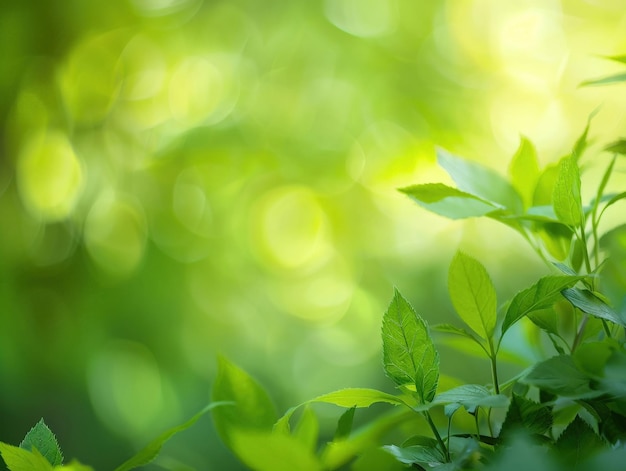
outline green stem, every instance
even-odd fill
[[[571,352],[573,353],[576,349],[582,340],[582,338],[588,319],[588,315],[585,313],[582,320],[580,324],[580,328],[576,334],[574,341],[572,345]]]
[[[424,414],[431,429],[444,455],[449,462],[450,459],[449,452],[438,431],[436,426],[433,421],[429,411],[424,411]]]
[[[496,354],[493,348],[492,342],[490,340],[490,347],[491,353],[490,358],[492,378],[495,394],[500,394],[499,381],[498,383],[497,365]]]

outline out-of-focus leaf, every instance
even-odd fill
[[[428,467],[435,467],[447,462],[445,457],[439,448],[415,445],[407,447],[400,447],[393,445],[383,446],[383,449],[394,456],[399,461],[406,464],[419,464]]]
[[[310,451],[315,452],[316,447],[319,434],[319,422],[315,413],[310,406],[306,405],[303,410],[302,415],[295,428],[294,432],[294,436],[300,440]]]
[[[539,167],[536,150],[534,146],[530,140],[522,135],[519,146],[509,166],[509,173],[512,185],[522,197],[525,207],[532,205],[533,195],[540,172]]]
[[[234,404],[215,409],[212,414],[215,427],[225,444],[231,445],[230,435],[232,430],[271,430],[276,420],[276,414],[274,406],[265,390],[249,374],[220,355],[218,359],[218,372],[212,390],[212,400],[216,402],[230,402]]]
[[[10,471],[52,471],[53,467],[50,463],[37,449],[27,450],[23,448],[17,447],[0,442],[0,453],[6,465]]]
[[[348,438],[352,430],[352,428],[356,407],[352,407],[347,410],[340,416],[334,436],[333,441],[338,441],[343,439]]]
[[[54,471],[94,471],[92,467],[85,465],[81,463],[76,460],[72,460],[71,462],[65,465],[59,466],[54,467]]]
[[[451,219],[460,219],[483,216],[501,209],[497,205],[476,196],[448,186],[438,183],[426,184],[410,186],[399,190],[409,196],[419,205],[432,212]]]
[[[614,83],[622,82],[626,81],[626,73],[618,73],[595,79],[584,81],[579,86],[585,86],[602,85]]]
[[[552,205],[552,196],[559,170],[558,165],[553,164],[545,167],[539,176],[537,182],[533,196],[533,206],[539,206]]]
[[[605,151],[623,155],[626,155],[626,139],[620,139],[608,145],[604,148]]]
[[[579,227],[583,221],[583,217],[581,197],[581,187],[580,174],[576,160],[572,157],[566,157],[561,160],[559,166],[559,172],[555,183],[552,200],[555,213],[561,222],[571,227]]]
[[[63,456],[55,436],[45,423],[42,418],[26,435],[19,446],[24,449],[31,450],[35,447],[54,467],[63,463]]]
[[[547,276],[540,279],[530,287],[521,291],[515,295],[508,307],[502,326],[502,335],[515,323],[528,314],[533,311],[551,307],[553,303],[562,298],[561,294],[562,290],[573,285],[580,280],[584,278],[583,276]]]
[[[387,375],[399,386],[408,385],[415,385],[417,394],[422,404],[430,402],[435,395],[437,387],[439,374],[439,356],[430,336],[427,324],[397,290],[395,290],[394,297],[383,317],[383,325],[382,329],[384,368]]]
[[[231,433],[231,441],[233,450],[239,459],[251,469],[257,471],[291,471],[295,470],[308,471],[322,471],[322,465],[315,455],[299,440],[292,436],[279,433],[274,433],[257,430],[239,430],[233,429]]]
[[[563,296],[576,307],[585,312],[596,317],[610,321],[626,328],[626,321],[622,318],[602,300],[587,289],[569,288],[562,291]]]
[[[480,164],[457,157],[442,149],[437,149],[437,158],[439,165],[445,169],[455,182],[460,190],[467,192],[478,197],[497,204],[513,213],[521,213],[523,206],[522,199],[515,189],[507,180],[491,169]]]
[[[483,265],[475,259],[461,252],[457,252],[450,266],[448,278],[448,288],[451,300],[459,316],[477,334],[488,341],[492,338],[495,328],[497,317],[497,302],[496,293],[492,281]]]
[[[225,402],[215,402],[210,404],[187,421],[164,432],[132,457],[121,465],[117,467],[115,471],[128,471],[148,464],[154,460],[158,455],[166,441],[176,434],[187,429],[197,422],[197,420],[209,411],[219,406],[231,407],[232,404]]]

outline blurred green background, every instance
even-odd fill
[[[380,319],[396,285],[433,324],[454,318],[445,285],[448,263],[459,246],[484,261],[503,300],[546,270],[514,235],[488,221],[448,221],[422,211],[394,189],[413,183],[446,180],[435,164],[435,145],[504,171],[523,133],[536,144],[543,164],[566,154],[594,108],[603,105],[590,133],[599,141],[625,131],[626,96],[608,88],[578,88],[579,82],[615,71],[619,67],[597,56],[626,52],[624,0],[429,1],[399,0],[254,1],[162,0],[78,1],[10,0],[0,3],[0,441],[16,443],[41,416],[57,434],[65,454],[104,470],[113,468],[166,427],[183,420],[206,404],[219,352],[254,374],[271,392],[279,410],[326,391],[348,386],[391,388],[381,369]],[[209,418],[166,445],[162,458],[148,469],[241,469],[215,435]],[[449,376],[476,382],[489,380],[487,366],[442,346],[442,368]],[[530,353],[520,344],[518,362]],[[337,410],[320,411],[335,419]]]

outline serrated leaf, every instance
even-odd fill
[[[239,430],[235,429],[231,431],[232,449],[240,460],[251,469],[255,471],[322,471],[322,465],[316,456],[303,444],[296,438],[289,435],[272,433],[258,430]]]
[[[317,446],[317,442],[319,434],[319,422],[315,413],[310,406],[306,405],[303,410],[302,415],[295,428],[294,432],[294,436],[299,439],[301,443],[311,451],[314,452]]]
[[[489,168],[474,162],[457,157],[442,149],[437,149],[437,159],[440,166],[445,169],[455,182],[460,190],[464,191],[490,202],[495,203],[509,210],[514,213],[521,213],[523,209],[523,204],[520,196],[510,183],[496,172]]]
[[[17,447],[0,442],[0,453],[6,465],[10,471],[52,471],[53,467],[50,463],[36,448],[31,451],[20,447]]]
[[[216,402],[232,402],[233,405],[219,408],[212,412],[214,424],[221,438],[227,446],[231,444],[230,435],[231,430],[271,430],[273,425],[276,421],[276,414],[274,406],[268,395],[261,385],[246,372],[229,361],[221,355],[218,359],[218,373],[212,389],[212,400]]]
[[[626,73],[618,73],[595,79],[584,81],[579,86],[589,86],[602,85],[622,82],[626,81]]]
[[[581,183],[578,165],[573,157],[566,157],[561,160],[559,166],[559,172],[555,183],[552,200],[555,213],[562,223],[571,227],[578,227],[582,225],[583,221],[583,214],[581,198]]]
[[[319,396],[309,402],[320,402],[332,404],[344,407],[353,407],[362,408],[371,406],[373,404],[382,402],[397,405],[407,405],[401,398],[378,390],[366,388],[347,388]]]
[[[312,403],[326,403],[349,408],[365,408],[377,403],[388,403],[394,405],[401,405],[410,406],[399,397],[377,390],[366,388],[347,388],[322,395],[307,401],[297,406],[292,407],[286,411],[284,415],[275,423],[273,430],[288,434],[290,430],[289,421],[296,410],[305,405]]]
[[[518,149],[514,155],[509,167],[509,173],[512,185],[522,197],[525,207],[532,205],[533,196],[537,180],[539,176],[539,167],[536,150],[531,141],[522,135]]]
[[[550,407],[535,402],[518,395],[513,394],[507,414],[502,426],[500,437],[505,438],[509,436],[517,430],[524,430],[531,434],[543,434],[549,430],[552,425],[552,412]]]
[[[356,407],[352,407],[347,410],[340,416],[334,436],[332,441],[339,441],[348,438],[352,430],[352,428]]]
[[[534,386],[553,394],[573,398],[587,398],[596,397],[602,393],[590,388],[590,378],[584,373],[577,368],[572,358],[568,355],[559,355],[536,364],[520,381],[525,384]]]
[[[436,214],[452,219],[460,219],[483,216],[501,209],[497,205],[473,195],[440,183],[430,183],[407,187],[399,190],[407,195],[422,207]]]
[[[562,291],[563,296],[574,306],[586,313],[602,319],[610,321],[623,327],[626,327],[626,322],[612,309],[602,300],[587,289],[570,288]]]
[[[435,467],[446,462],[446,459],[442,452],[436,447],[432,447],[416,445],[407,447],[400,447],[393,445],[383,446],[383,449],[394,456],[399,461],[405,464],[419,464],[428,467]]]
[[[174,435],[187,429],[197,422],[197,420],[209,411],[219,406],[231,407],[233,404],[226,402],[215,402],[210,404],[187,421],[181,424],[171,428],[164,432],[151,442],[145,447],[124,463],[117,467],[115,471],[128,471],[145,465],[150,463],[157,457],[165,443]]]
[[[461,252],[457,252],[450,266],[448,280],[448,288],[451,300],[457,313],[470,328],[483,339],[490,340],[493,336],[497,318],[497,297],[492,281],[483,265],[475,259]]]
[[[40,420],[26,435],[19,446],[22,448],[30,451],[35,447],[54,467],[63,463],[63,456],[55,436],[53,433],[45,423],[43,419]]]
[[[484,386],[472,384],[466,384],[438,394],[433,401],[434,404],[459,404],[466,408],[467,412],[474,413],[477,407],[495,407],[499,408],[508,406],[509,401],[507,397],[501,394],[494,395]]]
[[[439,356],[430,336],[426,322],[401,295],[398,290],[395,290],[394,297],[383,317],[383,325],[382,330],[384,369],[387,375],[399,386],[410,385],[415,385],[417,395],[422,404],[431,402],[436,392],[439,374]]]
[[[519,292],[514,296],[509,305],[502,326],[502,335],[515,323],[525,316],[534,311],[551,307],[553,303],[562,298],[561,291],[573,285],[585,277],[572,275],[554,276],[549,276],[543,277],[530,287]]]
[[[581,463],[599,451],[608,448],[606,444],[580,416],[576,416],[573,422],[567,426],[556,442],[555,448],[558,452],[558,456],[565,461],[568,465],[573,466]]]

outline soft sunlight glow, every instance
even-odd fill
[[[81,164],[65,134],[58,131],[39,132],[29,138],[19,158],[17,173],[18,182],[22,199],[28,208],[37,216],[49,221],[53,221],[69,217],[81,193],[83,182],[83,172]]]

